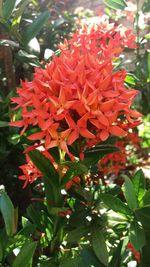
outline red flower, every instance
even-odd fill
[[[73,158],[69,151],[68,147],[79,140],[88,146],[94,145],[107,139],[110,135],[123,136],[127,134],[129,128],[134,127],[141,122],[137,119],[142,116],[139,112],[131,109],[131,105],[138,92],[133,89],[125,89],[124,82],[127,73],[123,70],[114,72],[113,59],[120,54],[125,47],[135,47],[134,41],[135,37],[131,33],[131,31],[124,28],[107,25],[107,27],[99,26],[95,26],[91,28],[85,28],[75,33],[69,42],[65,41],[64,45],[60,45],[61,52],[59,57],[54,56],[51,62],[45,66],[45,69],[36,68],[32,82],[25,81],[20,83],[22,87],[17,89],[18,97],[12,98],[12,102],[18,105],[16,109],[21,108],[21,113],[22,119],[17,122],[11,122],[12,126],[23,127],[21,134],[24,133],[29,125],[38,127],[39,131],[27,137],[31,140],[43,140],[46,149],[57,146]]]

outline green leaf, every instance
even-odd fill
[[[0,121],[0,127],[8,127],[9,126],[9,122],[4,121]]]
[[[150,33],[147,34],[143,37],[147,39],[149,40],[150,38]]]
[[[135,214],[137,218],[142,224],[144,227],[150,229],[150,205],[143,207],[135,210]]]
[[[69,243],[75,243],[77,242],[88,233],[88,231],[87,227],[83,226],[81,226],[77,228],[69,232],[68,231],[68,235],[66,241]]]
[[[150,191],[147,191],[144,196],[142,200],[143,204],[143,206],[150,205]]]
[[[78,251],[74,251],[74,253],[70,252],[67,252],[61,257],[59,267],[83,267],[82,262],[82,260],[80,256]],[[49,266],[51,266],[50,264]]]
[[[112,153],[120,151],[119,148],[112,145],[107,144],[105,145],[98,145],[93,148],[87,149],[84,151],[85,159],[81,162],[88,167],[94,164],[95,164],[104,156],[110,153]]]
[[[13,18],[12,24],[11,27],[11,31],[13,32],[17,32],[18,30],[22,15],[29,1],[30,0],[23,0],[18,4],[17,9]]]
[[[88,172],[88,168],[83,164],[80,162],[65,162],[64,166],[65,165],[67,165],[69,168],[63,177],[61,185],[62,187],[66,185],[65,184],[71,180],[76,176],[83,175],[81,174],[86,174]]]
[[[132,85],[136,85],[136,80],[137,80],[135,76],[135,75],[129,73],[126,77],[125,79],[125,83],[126,81],[127,83]]]
[[[107,206],[109,208],[116,212],[121,214],[126,217],[130,216],[132,215],[131,211],[125,203],[124,203],[118,198],[112,195],[108,194],[103,194],[102,193],[101,198],[103,201]]]
[[[92,249],[88,247],[84,247],[81,251],[81,253],[80,254],[82,259],[83,265],[78,266],[81,267],[102,267],[105,265],[101,264],[100,263],[97,258]]]
[[[33,24],[29,25],[23,37],[24,40],[27,45],[38,33],[42,28],[44,24],[48,21],[50,14],[50,12],[48,11],[46,11],[42,13],[31,23]]]
[[[14,207],[11,200],[5,191],[1,192],[0,193],[0,210],[2,214],[5,224],[6,232],[8,236],[10,236],[14,234],[16,230],[15,219],[15,212]]]
[[[15,7],[15,5],[17,1],[18,0],[13,0],[9,1],[11,0],[7,0],[4,2],[3,9],[3,14],[6,19],[8,19],[12,13]]]
[[[137,198],[138,201],[140,202],[142,199],[145,193],[146,184],[146,180],[144,174],[142,170],[138,170],[135,174],[132,180],[132,181],[134,188]]]
[[[148,52],[147,55],[147,70],[148,82],[150,82],[150,52]]]
[[[111,8],[116,10],[121,9],[119,10],[124,10],[126,6],[127,6],[126,1],[122,0],[103,0],[106,5]]]
[[[0,264],[2,262],[3,256],[3,247],[0,239]]]
[[[144,231],[142,227],[138,222],[134,220],[131,224],[130,226],[129,237],[130,241],[135,249],[138,251],[144,246],[146,242],[145,235]]]
[[[42,172],[43,176],[47,177],[50,181],[52,183],[58,185],[59,183],[59,175],[53,165],[49,159],[44,156],[41,152],[37,150],[33,150],[33,151],[28,152],[28,154],[30,158],[37,168]]]
[[[27,209],[27,214],[32,221],[41,232],[44,232],[45,228],[46,227],[42,224],[41,215],[42,215],[41,212],[36,209],[37,208],[32,205],[30,205]]]
[[[44,183],[45,187],[45,193],[47,200],[47,206],[49,213],[50,211],[50,206],[59,206],[60,202],[60,198],[61,196],[59,190],[59,174],[58,174],[50,160],[43,155],[40,151],[36,150],[32,151],[31,150],[28,154],[32,161],[38,169],[42,172],[43,176]]]
[[[32,260],[33,255],[35,251],[37,244],[36,242],[26,242],[15,259],[12,265],[12,267],[28,267],[30,263]]]
[[[123,245],[123,240],[121,240],[117,246],[117,247],[114,248],[111,261],[110,263],[110,267],[114,267],[113,266],[117,267],[121,266],[121,252]]]
[[[129,208],[133,210],[137,208],[138,205],[137,204],[136,194],[134,188],[132,181],[126,176],[125,177],[125,182],[122,187],[123,192],[126,199],[127,203],[129,207]]]
[[[108,255],[109,257],[108,253],[105,240],[102,230],[101,230],[98,228],[94,227],[92,233],[92,246],[95,253],[97,257],[100,261],[102,263],[106,266],[108,266]]]

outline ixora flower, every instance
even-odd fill
[[[131,31],[123,28],[111,25],[86,27],[76,32],[69,41],[66,41],[59,46],[61,51],[59,56],[54,55],[50,63],[46,64],[44,68],[36,68],[35,71],[33,81],[21,81],[21,87],[17,89],[18,96],[11,99],[13,103],[18,105],[14,109],[21,109],[21,120],[17,121],[12,121],[9,125],[22,127],[21,134],[23,134],[29,126],[34,127],[37,131],[28,137],[29,140],[33,140],[40,143],[42,139],[46,151],[47,150],[54,147],[58,147],[70,156],[72,156],[68,148],[75,142],[78,142],[82,152],[85,146],[92,146],[107,139],[110,135],[121,136],[125,136],[130,128],[134,127],[141,123],[139,119],[142,115],[135,110],[131,109],[132,102],[138,92],[133,89],[126,88],[124,82],[126,75],[125,70],[116,71],[114,65],[115,58],[118,57],[125,47],[135,47],[134,41],[135,37],[131,34]]]

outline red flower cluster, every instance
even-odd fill
[[[132,150],[134,149],[138,149],[141,140],[136,133],[132,132],[133,133],[128,133],[128,135],[124,137],[119,141],[117,141],[114,145],[120,149],[120,151],[118,152],[111,153],[103,157],[100,162],[99,167],[99,171],[105,175],[112,173],[118,175],[119,172],[123,169],[124,169],[128,161],[128,157],[131,156],[132,156]]]
[[[127,73],[123,70],[114,72],[113,59],[120,54],[125,47],[134,47],[134,37],[129,30],[114,27],[108,24],[107,27],[95,26],[89,29],[86,28],[74,34],[73,38],[69,41],[60,46],[61,52],[59,57],[54,56],[51,62],[45,66],[45,69],[35,68],[34,78],[32,82],[24,81],[20,82],[22,87],[17,89],[18,97],[13,97],[11,101],[17,105],[16,109],[21,108],[21,112],[22,120],[10,123],[13,126],[23,127],[21,134],[25,132],[28,126],[38,127],[38,131],[27,138],[31,140],[44,140],[46,150],[57,146],[69,155],[68,146],[72,145],[76,140],[83,138],[85,143],[90,146],[107,139],[111,135],[122,136],[126,135],[129,128],[134,127],[140,123],[137,118],[142,117],[140,113],[131,109],[131,105],[135,96],[137,95],[137,91],[132,89],[125,89],[124,82]]]
[[[36,167],[32,162],[28,156],[27,154],[26,156],[26,161],[27,163],[20,166],[19,168],[22,170],[23,174],[19,176],[19,179],[23,181],[25,181],[23,187],[24,188],[26,187],[28,183],[32,183],[43,176],[42,174]]]

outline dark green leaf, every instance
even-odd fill
[[[137,208],[137,202],[136,195],[132,181],[126,176],[125,178],[125,182],[122,187],[123,192],[126,199],[127,203],[129,207],[129,208],[133,210]]]
[[[9,1],[11,0],[6,0],[3,6],[3,14],[6,19],[8,19],[12,13],[12,12],[14,9],[15,5],[17,1],[18,0],[13,0]]]
[[[55,169],[53,165],[49,159],[45,157],[42,153],[37,150],[33,150],[35,151],[30,151],[28,154],[32,161],[38,169],[42,172],[43,176],[44,183],[45,187],[45,194],[47,198],[47,206],[49,213],[52,206],[59,206],[60,204],[60,195],[61,197],[59,190],[59,175]]]
[[[44,11],[46,12],[41,13],[32,23],[27,29],[23,37],[26,44],[28,44],[38,33],[42,28],[44,24],[48,21],[50,14],[50,12],[48,11]]]
[[[3,247],[0,239],[0,264],[2,262],[3,256]]]
[[[81,267],[103,267],[104,265],[99,262],[96,256],[92,250],[91,248],[87,247],[86,249],[86,247],[82,249],[81,252],[81,256],[83,264],[84,265],[78,266]]]
[[[0,127],[8,127],[9,126],[9,122],[4,121],[0,121]]]
[[[63,187],[66,183],[73,179],[73,177],[78,176],[84,174],[86,174],[88,171],[87,167],[83,164],[80,162],[65,162],[65,166],[66,164],[69,168],[68,170],[63,177],[61,186]]]
[[[93,231],[92,232],[92,246],[95,253],[97,257],[100,261],[102,263],[106,266],[108,266],[108,253],[106,243],[102,230],[101,230],[98,228],[94,227]]]
[[[142,227],[138,222],[134,220],[131,224],[129,233],[129,237],[130,241],[135,249],[138,251],[144,246],[146,241],[145,239],[145,235],[144,231]]]
[[[117,9],[124,10],[126,6],[127,6],[126,1],[122,0],[103,0],[106,5],[111,8],[114,9],[119,10]]]
[[[140,208],[135,210],[135,214],[138,220],[141,222],[144,227],[150,229],[150,205],[149,205],[147,206],[146,206],[142,208]]]
[[[70,252],[67,253],[67,252],[61,257],[59,267],[83,267],[82,262],[82,260],[79,254],[79,252],[75,251],[77,252],[73,251],[75,252],[74,254]]]
[[[77,242],[88,233],[88,229],[84,226],[81,226],[77,228],[69,232],[68,231],[68,235],[66,241],[69,243],[75,243]]]
[[[32,260],[33,255],[35,251],[37,244],[36,242],[26,242],[15,259],[12,265],[12,267],[25,267],[29,266],[29,265]]]
[[[37,208],[32,205],[30,205],[27,209],[27,214],[32,221],[41,232],[44,232],[45,231],[45,227],[42,223],[41,212],[36,209]]]
[[[113,251],[113,253],[111,261],[109,265],[111,267],[115,267],[113,266],[117,267],[120,267],[121,265],[121,252],[123,244],[123,241],[121,241],[117,246]]]
[[[92,165],[97,163],[102,157],[106,155],[114,152],[118,152],[119,150],[119,148],[112,145],[106,144],[107,145],[101,145],[95,146],[95,147],[90,149],[86,149],[84,152],[85,158],[82,163],[88,167]]]
[[[16,229],[15,220],[15,211],[12,203],[11,200],[5,191],[1,192],[0,193],[0,210],[2,214],[5,224],[6,232],[8,236],[10,236],[14,234]]]
[[[147,191],[144,196],[142,200],[143,204],[143,206],[150,205],[150,191]]]
[[[42,172],[43,176],[47,177],[50,181],[52,183],[58,185],[59,183],[59,175],[53,165],[50,160],[43,155],[40,151],[36,150],[28,152],[28,154],[30,158],[37,168]]]
[[[147,70],[148,82],[150,82],[150,52],[148,52],[147,55]]]
[[[102,193],[101,198],[103,201],[107,206],[109,208],[116,212],[121,214],[126,217],[131,216],[132,214],[131,210],[128,207],[125,203],[124,203],[118,198],[112,195],[108,194],[103,194]]]
[[[140,202],[143,197],[145,193],[146,184],[146,180],[144,176],[144,174],[142,170],[138,170],[135,174],[132,180],[132,181],[134,188],[137,198],[138,201]]]

